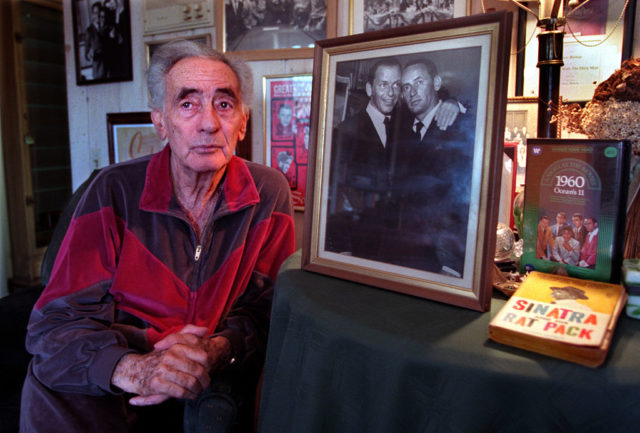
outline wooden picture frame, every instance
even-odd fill
[[[314,10],[316,2],[310,2],[308,10],[298,11],[295,7],[295,2],[281,2],[283,10],[269,12],[267,3],[254,0],[238,1],[256,9],[261,5],[266,9],[249,14],[244,7],[240,10],[234,7],[231,0],[215,0],[216,32],[216,48],[223,52],[231,51],[248,60],[271,60],[313,57],[313,45],[314,41],[337,36],[337,2],[333,1],[324,2],[320,10]]]
[[[102,3],[90,0],[73,0],[72,5],[74,49],[77,85],[84,85],[133,80],[132,68],[131,33],[129,0],[111,1]]]
[[[157,135],[151,119],[150,112],[126,112],[122,113],[107,113],[107,125],[109,152],[109,163],[112,164],[121,162],[147,155],[160,151],[163,147],[163,143]]]
[[[419,25],[366,33],[317,42],[315,52],[311,126],[311,139],[302,260],[303,269],[335,276],[399,292],[482,311],[487,310],[490,305],[503,145],[511,16],[504,11]],[[421,116],[420,108],[413,101],[419,89],[444,89],[464,108],[446,132],[433,125],[424,134],[429,143],[411,137],[414,113],[397,110],[413,110]],[[400,105],[391,103],[389,137],[384,147],[366,109],[369,101],[361,97],[362,88],[394,95]],[[334,120],[344,108],[335,102],[340,76],[351,76],[348,115],[344,122]],[[411,63],[429,58],[438,68],[437,74]],[[399,102],[401,92],[412,102],[409,108]],[[374,81],[365,84],[370,69],[377,74]],[[387,155],[376,161],[371,159],[375,153]],[[401,64],[376,66],[381,61]],[[398,74],[389,81],[383,78]]]
[[[623,252],[630,153],[630,142],[614,140],[560,139],[529,139],[527,147],[527,181],[525,189],[524,208],[523,252],[521,262],[523,270],[534,270],[551,273],[562,267],[569,276],[614,283],[619,283]],[[558,249],[564,243],[561,235],[566,225],[574,231],[567,241],[572,248]],[[590,219],[594,224],[594,232],[586,222]]]
[[[294,209],[303,211],[305,207],[306,181],[308,162],[312,78],[312,74],[289,74],[268,76],[263,77],[264,143],[265,164],[283,172],[291,187]]]
[[[575,9],[575,13],[565,7],[564,15],[567,19],[564,29],[562,60],[564,64],[560,73],[560,92],[563,102],[581,102],[590,101],[598,84],[606,79],[620,66],[622,61],[631,57],[631,42],[633,38],[633,14],[626,13],[625,6],[630,7],[626,0],[591,0]],[[531,14],[527,14],[524,32],[530,41],[524,50],[524,65],[516,74],[523,79],[523,97],[537,97],[539,91],[538,38],[528,36],[541,31],[537,24],[537,18]],[[532,10],[538,14],[537,5],[531,5]],[[624,17],[619,16],[624,11]],[[619,23],[619,18],[625,18]]]
[[[433,2],[429,2],[423,6],[413,4],[409,6],[399,0],[384,3],[374,0],[349,0],[349,34],[354,34],[415,24],[421,24],[470,15],[470,0],[454,0],[449,3],[441,1],[441,6],[437,7]]]

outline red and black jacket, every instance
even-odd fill
[[[110,384],[113,368],[125,353],[150,351],[155,342],[189,324],[208,327],[211,333],[229,338],[239,368],[258,352],[264,352],[274,282],[279,266],[294,251],[294,234],[290,193],[286,179],[273,169],[235,157],[228,164],[217,204],[209,224],[199,239],[172,191],[169,169],[170,149],[167,145],[161,153],[103,169],[81,199],[60,249],[48,284],[33,310],[28,328],[27,348],[34,356],[31,370],[38,380],[53,390],[98,395],[114,392]]]

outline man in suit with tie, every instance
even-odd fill
[[[397,144],[397,150],[392,169],[393,208],[397,210],[397,220],[406,235],[405,243],[395,242],[392,248],[387,249],[394,262],[427,271],[442,273],[456,277],[463,277],[464,270],[475,135],[475,114],[468,108],[444,131],[434,122],[435,114],[443,103],[438,93],[443,83],[435,65],[427,59],[418,59],[405,64],[402,75],[402,97],[409,114],[401,117],[406,120],[394,140]]]
[[[376,223],[374,215],[386,199],[389,188],[388,170],[392,147],[391,132],[397,119],[396,111],[401,89],[401,65],[395,57],[386,57],[376,62],[370,69],[365,89],[370,102],[352,117],[347,119],[337,127],[333,135],[330,209],[334,210],[327,232],[327,249],[338,252],[346,252],[360,257],[375,258],[378,247],[378,239],[368,235],[366,227]]]
[[[592,217],[584,218],[584,225],[588,231],[584,244],[582,247],[581,252],[579,266],[591,269],[595,269],[597,257],[598,229],[598,222],[596,218]]]
[[[586,228],[583,223],[583,215],[580,213],[575,213],[572,215],[573,229],[575,239],[580,243],[580,249],[584,245],[588,232]]]

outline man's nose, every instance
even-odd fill
[[[213,104],[205,104],[201,117],[201,130],[208,132],[215,132],[219,129],[221,125],[219,115],[216,110]]]

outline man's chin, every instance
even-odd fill
[[[228,164],[229,160],[220,153],[220,154],[206,156],[202,156],[188,162],[187,167],[189,170],[200,173],[212,172],[216,172],[224,168]]]

